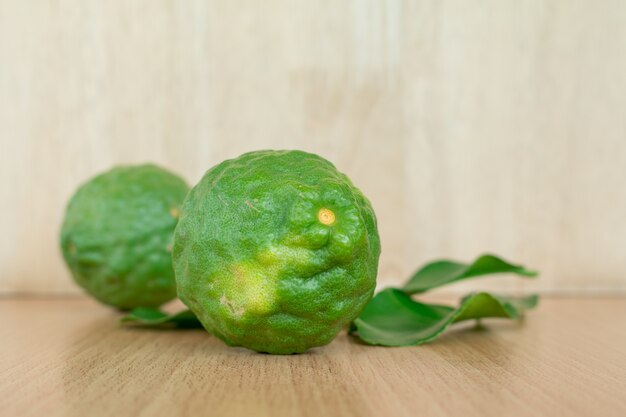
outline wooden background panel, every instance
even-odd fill
[[[543,270],[543,279],[533,283],[488,279],[483,285],[492,289],[613,292],[626,291],[626,196],[622,191],[626,178],[626,5],[620,1],[437,1],[359,1],[345,2],[237,1],[0,1],[0,194],[3,205],[0,227],[0,292],[75,293],[56,246],[65,203],[79,183],[114,164],[154,161],[180,173],[194,184],[211,165],[246,151],[262,148],[298,148],[316,152],[334,161],[371,199],[377,212],[383,244],[380,272],[381,286],[399,282],[424,260],[443,256],[468,259],[487,249]],[[469,285],[460,284],[450,290],[464,291]]]

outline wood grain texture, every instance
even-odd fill
[[[203,331],[156,331],[120,328],[115,313],[89,300],[77,298],[50,300],[0,300],[0,316],[7,318],[0,322],[0,416],[195,416],[199,415],[242,416],[416,416],[559,416],[622,416],[626,414],[626,328],[622,324],[626,313],[626,298],[544,299],[539,309],[529,314],[524,322],[516,323],[487,320],[484,331],[464,326],[448,332],[436,342],[418,347],[386,348],[362,345],[343,334],[331,344],[302,355],[272,356],[229,347]]]
[[[503,290],[586,291],[625,292],[626,167],[626,2],[617,0],[479,1],[394,0],[376,1],[158,1],[150,0],[22,1],[0,0],[0,260],[0,292],[77,293],[64,268],[56,242],[66,200],[80,183],[115,164],[154,161],[182,174],[193,184],[213,164],[246,151],[262,148],[301,148],[328,157],[370,197],[378,214],[383,246],[380,274],[382,284],[397,284],[425,260],[443,256],[468,260],[486,249],[537,267],[545,274],[536,284],[488,281],[486,287]],[[465,291],[465,283],[452,290]]]

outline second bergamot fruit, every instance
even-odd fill
[[[210,332],[232,346],[241,346],[260,352],[279,354],[297,353],[329,343],[343,327],[355,319],[372,297],[375,287],[380,246],[375,215],[369,200],[334,165],[320,156],[300,151],[256,151],[223,162],[209,170],[187,196],[175,233],[173,255],[178,295]]]
[[[60,238],[62,253],[75,281],[88,293],[103,303],[125,310],[137,307],[155,307],[177,297],[171,255],[173,234],[188,187],[183,179],[153,164],[135,166],[120,166],[98,175],[82,185],[72,197],[66,211]]]

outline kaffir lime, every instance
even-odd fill
[[[179,217],[180,206],[188,190],[186,183],[179,177],[154,165],[117,167],[92,179],[80,187],[69,202],[61,232],[61,246],[64,258],[76,282],[90,294],[103,303],[122,309],[138,307],[155,307],[176,297],[176,291],[171,256],[173,232]]]
[[[380,247],[374,211],[364,195],[328,161],[316,155],[298,151],[256,151],[221,163],[208,171],[186,198],[175,234],[173,257],[179,297],[198,317],[207,330],[233,346],[242,346],[261,352],[284,354],[303,352],[309,348],[329,343],[343,327],[355,318],[369,301],[374,291]]]

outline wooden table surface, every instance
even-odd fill
[[[274,356],[228,347],[204,331],[157,331],[123,328],[117,324],[117,314],[87,299],[0,299],[0,416],[9,416],[258,416],[420,416],[435,415],[492,416],[626,416],[626,298],[544,299],[539,309],[529,314],[524,322],[486,321],[486,328],[479,330],[466,326],[452,330],[433,343],[419,347],[391,348],[364,346],[342,333],[331,345],[296,356]]]

